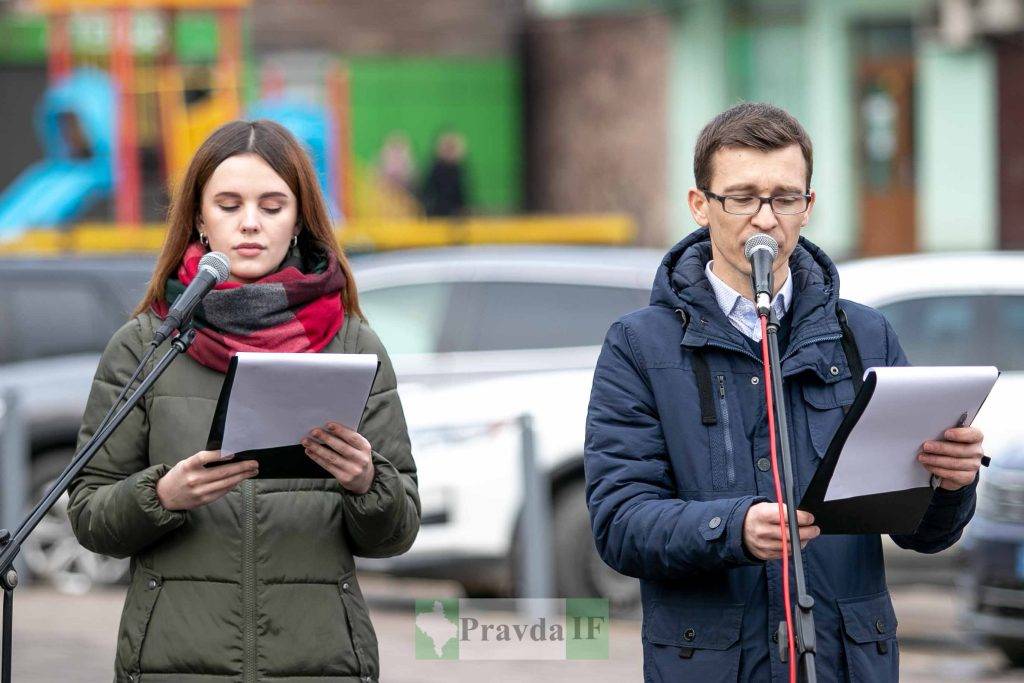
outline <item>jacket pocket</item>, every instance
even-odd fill
[[[850,405],[853,399],[851,383],[821,384],[814,383],[801,385],[805,402],[809,435],[814,451],[819,458],[824,458],[830,443],[845,415],[844,407]]]
[[[836,600],[843,624],[843,648],[848,680],[852,682],[879,683],[898,680],[899,665],[898,646],[896,638],[897,622],[888,591],[872,596]]]
[[[121,620],[119,640],[117,650],[117,664],[122,673],[137,674],[141,673],[141,654],[156,602],[162,589],[163,582],[160,576],[146,569],[136,568],[126,598]]]
[[[714,490],[724,490],[733,487],[736,482],[736,439],[733,431],[734,423],[739,417],[735,410],[730,412],[725,375],[719,374],[714,377],[713,384],[717,414],[717,424],[708,425],[712,481]]]
[[[377,681],[379,674],[378,642],[365,603],[353,571],[349,571],[342,575],[338,582],[338,588],[348,628],[352,641],[352,646],[358,662],[361,678]]]
[[[738,680],[741,650],[739,643],[744,605],[704,605],[672,602],[654,604],[649,616],[645,616],[643,633],[645,674],[645,681],[699,680],[703,683],[728,682],[732,683]]]

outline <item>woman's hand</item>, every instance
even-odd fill
[[[158,480],[156,490],[159,501],[164,508],[170,510],[189,510],[212,502],[222,497],[241,482],[258,474],[258,463],[254,460],[237,462],[210,468],[203,467],[208,463],[219,461],[221,452],[217,451],[201,451],[190,457],[177,463],[170,471]]]
[[[314,429],[302,442],[308,456],[326,470],[346,489],[357,494],[367,493],[375,475],[371,452],[371,444],[357,432],[334,422],[330,422],[322,428]]]

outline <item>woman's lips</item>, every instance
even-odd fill
[[[246,257],[250,257],[259,256],[264,251],[263,247],[256,245],[240,245],[234,248],[239,255]]]

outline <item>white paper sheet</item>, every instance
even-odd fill
[[[990,366],[964,367],[870,367],[865,373],[865,379],[871,372],[877,376],[877,384],[869,403],[847,439],[825,495],[826,501],[930,486],[930,475],[916,457],[925,441],[941,439],[945,430],[956,425],[962,413],[967,413],[966,425],[970,425],[998,377],[998,369]]]
[[[249,450],[295,445],[313,429],[331,420],[357,430],[376,372],[378,359],[375,354],[285,353],[242,353],[237,354],[238,362],[226,415],[222,445],[222,456]]]

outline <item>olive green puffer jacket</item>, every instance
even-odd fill
[[[136,683],[375,682],[379,675],[377,640],[353,569],[353,556],[384,557],[407,551],[418,532],[420,511],[415,468],[393,368],[377,336],[355,317],[346,317],[342,330],[323,352],[377,354],[381,363],[359,431],[371,443],[376,474],[370,490],[361,496],[346,491],[332,478],[296,480],[248,480],[214,503],[185,512],[165,510],[155,492],[156,481],[176,463],[204,449],[224,376],[183,355],[178,357],[71,487],[69,514],[76,536],[85,548],[107,555],[132,558],[130,583],[120,625],[115,666],[115,681]],[[159,321],[148,312],[131,320],[115,334],[99,362],[78,442],[88,439],[137,364]]]

